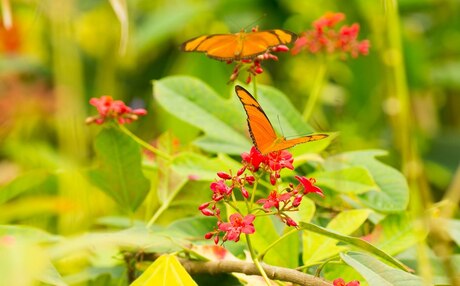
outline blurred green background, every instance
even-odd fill
[[[33,189],[1,206],[0,223],[5,224],[25,224],[39,227],[52,233],[67,234],[78,233],[89,229],[97,218],[117,212],[115,204],[104,194],[88,183],[81,173],[94,164],[93,140],[100,127],[84,125],[85,118],[97,112],[88,104],[89,98],[107,95],[124,100],[129,106],[146,108],[150,112],[128,128],[147,141],[158,144],[158,137],[167,133],[181,150],[195,148],[190,144],[201,132],[169,114],[153,101],[152,81],[171,75],[188,75],[197,77],[208,84],[224,98],[234,96],[232,85],[227,83],[234,66],[207,58],[204,54],[182,53],[179,49],[181,43],[197,35],[215,33],[234,33],[257,24],[260,30],[282,28],[298,33],[311,28],[311,23],[328,11],[346,13],[345,24],[360,23],[360,39],[370,39],[370,54],[354,59],[336,60],[329,65],[327,82],[310,124],[320,131],[339,131],[340,135],[328,152],[332,154],[348,150],[388,149],[390,156],[382,159],[404,172],[409,179],[416,208],[425,209],[442,200],[451,185],[460,160],[460,2],[453,0],[398,0],[399,12],[393,20],[388,20],[391,1],[347,0],[299,1],[275,0],[245,1],[241,0],[223,1],[80,0],[54,1],[11,0],[2,2],[3,21],[0,27],[0,185],[5,185],[19,176],[30,176]],[[286,93],[295,106],[304,106],[311,91],[320,60],[317,56],[304,53],[295,57],[288,54],[279,54],[279,62],[264,62],[265,72],[256,78],[258,82],[276,87]],[[40,176],[45,171],[52,172],[53,176]],[[403,54],[398,53],[399,38]],[[0,203],[4,202],[0,192]]]
[[[199,77],[225,98],[232,96],[232,85],[226,85],[233,66],[209,59],[201,54],[180,53],[179,46],[183,41],[201,34],[235,32],[256,22],[260,29],[284,28],[299,33],[311,28],[311,23],[327,11],[346,13],[346,24],[359,23],[361,27],[360,39],[369,39],[371,43],[370,55],[356,59],[336,60],[329,68],[328,84],[323,91],[321,103],[310,123],[319,130],[340,131],[340,138],[331,152],[357,149],[382,148],[391,150],[390,162],[400,169],[403,164],[397,138],[400,126],[405,124],[397,114],[404,105],[395,93],[392,78],[392,54],[385,17],[386,5],[384,1],[163,1],[91,1],[8,1],[12,12],[12,27],[7,29],[4,22],[0,31],[0,74],[1,78],[0,103],[3,111],[0,116],[1,183],[6,183],[20,173],[41,166],[55,166],[66,168],[87,165],[91,160],[91,144],[96,128],[83,125],[84,118],[95,112],[87,103],[90,98],[108,94],[135,107],[146,107],[150,113],[133,126],[132,130],[147,140],[153,140],[169,129],[185,147],[199,132],[192,128],[186,128],[153,102],[151,81],[168,75],[183,74]],[[417,158],[421,158],[420,171],[430,184],[430,194],[438,201],[448,186],[458,165],[460,156],[460,57],[459,2],[452,0],[398,0],[404,58],[399,64],[406,72],[408,94],[410,99],[410,136]],[[296,106],[303,106],[308,97],[318,64],[317,56],[304,54],[294,57],[281,53],[279,62],[264,62],[265,73],[257,78],[258,82],[271,85],[284,91]]]

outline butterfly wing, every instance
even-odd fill
[[[283,44],[288,44],[294,41],[296,37],[295,33],[279,29],[248,33],[242,32],[234,34],[217,34],[200,36],[187,41],[182,44],[181,49],[182,51],[191,52],[204,52],[208,56],[222,61],[226,61],[246,59],[252,59],[258,55],[265,53],[269,48]]]
[[[239,54],[241,49],[241,41],[240,37],[234,34],[215,34],[211,35],[206,35],[197,37],[187,41],[182,44],[181,49],[182,51],[191,52],[204,52],[208,56],[215,59],[223,61],[229,61],[235,59],[235,54]]]
[[[294,42],[297,37],[294,33],[284,30],[278,29],[273,30],[268,30],[264,31],[247,33],[243,35],[242,50],[240,56],[241,59],[251,59],[261,54],[265,53],[269,49],[276,46],[281,45],[286,45]]]
[[[314,141],[320,140],[325,138],[329,136],[326,134],[311,134],[313,135],[308,135],[292,139],[279,138],[273,144],[267,148],[265,152],[269,153],[272,152],[287,149],[292,147],[298,144]]]
[[[326,134],[313,134],[292,139],[287,140],[282,137],[278,137],[271,123],[260,105],[248,91],[242,87],[237,85],[235,88],[237,95],[242,103],[247,115],[247,120],[251,137],[256,148],[263,154],[290,148],[298,144],[320,140],[329,136]]]
[[[268,118],[263,110],[257,101],[253,97],[249,92],[239,85],[235,86],[235,90],[246,112],[250,135],[255,146],[262,154],[268,153],[267,150],[269,150],[277,139],[277,136]]]

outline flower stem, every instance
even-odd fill
[[[181,184],[176,187],[176,188],[162,204],[157,210],[149,221],[146,226],[146,228],[150,228],[153,224],[160,216],[161,214],[169,208],[172,201],[175,198],[182,188],[187,182],[187,180],[184,180]]]
[[[258,95],[257,82],[256,78],[254,75],[253,84],[253,95],[256,100],[258,99]]]
[[[319,69],[316,75],[311,92],[306,105],[305,106],[303,113],[303,118],[305,122],[308,122],[311,116],[319,98],[325,84],[325,80],[327,75],[327,62],[324,57],[323,59],[322,57],[319,67]]]
[[[146,142],[135,135],[128,129],[123,125],[120,124],[118,125],[121,131],[122,131],[140,145],[146,149],[150,151],[156,155],[165,159],[169,161],[170,159],[171,161],[171,156],[167,154],[152,146]]]
[[[257,176],[256,179],[254,183],[251,195],[250,205],[250,209],[254,208],[253,207],[254,200],[255,198],[255,194],[257,189],[258,183],[259,178]]]
[[[251,257],[253,261],[267,285],[269,286],[271,285],[270,281],[261,264],[260,263],[259,258],[256,256],[255,251],[252,246],[251,239],[250,241],[250,236],[247,234],[245,234],[246,239],[249,251],[250,251]]]
[[[298,231],[299,230],[295,228],[285,233],[277,239],[274,241],[261,252],[257,257],[259,259],[263,259],[267,252],[277,244],[285,238],[294,233]]]

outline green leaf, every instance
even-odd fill
[[[341,258],[349,265],[361,274],[367,281],[369,285],[376,286],[415,286],[424,285],[423,280],[419,277],[398,269],[393,268],[373,257],[365,254],[355,252],[351,252],[347,254],[341,254]]]
[[[205,132],[208,143],[204,144],[201,140],[200,147],[206,147],[208,151],[218,152],[223,150],[219,146],[222,142],[232,146],[232,150],[229,150],[225,153],[236,154],[249,150],[250,144],[248,138],[242,135],[247,125],[244,123],[244,111],[237,108],[221,97],[207,85],[203,82],[195,78],[183,76],[170,76],[154,82],[154,95],[159,104],[170,113],[191,125],[196,127]]]
[[[116,128],[104,128],[98,135],[95,140],[94,146],[99,162],[99,168],[89,173],[92,183],[99,187],[117,202],[117,204],[127,212],[136,210],[145,198],[150,188],[150,181],[143,175],[141,167],[141,151],[139,145],[128,136]]]
[[[206,5],[195,3],[187,3],[185,2],[180,5],[174,5],[174,4],[158,6],[152,14],[151,12],[142,14],[147,18],[145,20],[140,22],[139,26],[136,26],[136,33],[134,33],[134,45],[139,52],[143,53],[147,52],[151,53],[159,48],[161,42],[169,39],[170,35],[175,34],[183,30],[185,25],[189,22],[189,20],[202,11],[209,8],[208,5]]]
[[[40,281],[47,284],[47,285],[64,286],[68,284],[65,282],[60,274],[54,266],[50,261],[48,261],[45,266],[44,270],[41,274],[39,278],[39,282]]]
[[[427,230],[417,230],[413,222],[407,214],[403,213],[401,214],[396,214],[388,215],[384,220],[380,222],[375,231],[378,238],[373,244],[377,246],[389,254],[394,255],[399,253],[409,248],[419,241],[423,240],[427,234]]]
[[[296,267],[298,263],[298,239],[295,231],[295,235],[290,235],[282,241],[267,251],[263,261],[271,265],[275,265],[283,267]],[[277,240],[280,236],[276,230],[273,222],[270,217],[266,216],[256,217],[254,224],[256,232],[250,236],[252,244],[256,251],[259,252],[265,251],[273,242]]]
[[[127,249],[142,249],[147,252],[154,252],[161,253],[177,251],[181,249],[180,245],[185,244],[185,240],[177,236],[178,232],[174,232],[163,229],[156,228],[151,230],[143,226],[130,228],[122,231],[112,232],[95,232],[77,236],[67,240],[63,240],[49,248],[49,254],[52,259],[59,259],[76,253],[92,255],[87,250],[98,250],[96,249],[111,247]]]
[[[326,171],[320,172],[316,172],[309,175],[311,177],[315,178],[318,185],[328,187],[335,191],[343,193],[358,194],[366,192],[373,189],[375,190],[377,186],[368,170],[362,167],[356,166],[353,167],[345,168],[338,170]]]
[[[143,274],[136,279],[130,286],[167,286],[198,285],[187,272],[174,255],[162,255],[156,260],[145,270]]]
[[[368,242],[362,239],[345,235],[339,233],[316,225],[311,223],[307,223],[301,222],[300,225],[301,229],[303,229],[335,239],[349,244],[372,253],[384,259],[393,264],[399,268],[405,271],[409,271],[409,268],[396,259],[391,256]]]
[[[35,171],[31,171],[27,173],[21,175],[17,177],[12,181],[5,185],[0,188],[0,204],[4,203],[16,197],[25,192],[32,190],[41,185],[50,177],[49,173],[42,170],[37,170]]]
[[[409,189],[405,178],[399,171],[376,160],[375,157],[378,156],[386,155],[386,152],[381,150],[370,150],[368,151],[358,151],[345,153],[328,158],[324,165],[327,170],[336,170],[356,166],[366,168],[369,172],[377,185],[375,189],[359,195],[360,200],[369,207],[378,211],[387,213],[404,211],[407,207],[409,199]]]
[[[236,170],[242,166],[236,162],[228,157],[224,158],[224,155],[220,155],[216,158],[210,158],[199,154],[193,153],[181,153],[173,159],[172,164],[173,170],[182,175],[187,177],[194,176],[196,180],[209,181],[213,181],[216,177],[216,173],[219,171],[229,172],[229,170]],[[230,161],[233,164],[229,164]]]
[[[16,240],[25,241],[33,243],[50,243],[58,241],[61,237],[49,233],[40,229],[28,226],[14,225],[0,225],[0,236],[13,236]]]
[[[303,232],[303,246],[304,250],[303,255],[303,260],[304,264],[308,265],[316,263],[322,260],[333,256],[346,249],[346,247],[337,245],[338,241],[335,239],[312,232]],[[344,211],[340,213],[329,222],[327,229],[344,235],[352,233],[364,223],[368,217],[370,212],[371,211],[363,209],[361,210],[354,210]]]
[[[448,220],[440,220],[440,223],[444,224],[446,231],[448,232],[452,239],[457,245],[458,246],[460,246],[460,220],[450,219]]]

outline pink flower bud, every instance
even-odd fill
[[[298,207],[300,204],[302,200],[302,196],[300,195],[296,195],[294,198],[293,203],[292,201],[292,205],[295,207]]]
[[[227,180],[231,179],[232,177],[228,174],[224,172],[218,172],[217,175],[219,177],[222,179]]]
[[[249,194],[247,190],[243,187],[241,187],[241,192],[243,196],[243,197],[247,199],[249,196]]]
[[[297,227],[298,225],[294,220],[288,217],[287,217],[285,222],[287,222],[285,223],[289,226],[292,226]]]
[[[199,206],[199,210],[201,210],[208,207],[210,203],[211,202],[208,202],[204,203]]]
[[[215,234],[213,232],[210,232],[206,233],[204,237],[206,238],[204,239],[208,239],[213,238],[211,237]]]
[[[210,209],[205,208],[200,210],[203,215],[208,216],[214,216],[213,210],[212,212]]]

